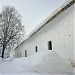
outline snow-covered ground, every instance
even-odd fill
[[[22,74],[27,75],[73,75],[74,71],[74,69],[71,65],[71,64],[68,60],[64,59],[55,52],[53,51],[40,51],[42,52],[38,52],[34,54],[29,57],[24,58],[26,57],[19,58],[11,59],[4,60],[0,58],[0,74],[2,75],[6,74],[4,75],[13,74],[11,75],[15,74],[17,74],[20,75],[18,74],[22,75],[20,74],[24,75]]]

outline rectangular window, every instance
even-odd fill
[[[49,41],[48,44],[48,49],[51,50],[52,50],[52,41]]]
[[[36,45],[35,48],[35,52],[38,52],[38,49]]]
[[[27,50],[25,50],[25,57],[27,57]]]

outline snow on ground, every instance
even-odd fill
[[[40,54],[38,54],[37,58],[35,59],[35,57],[32,57],[32,61],[33,61],[33,59],[35,59],[34,61],[34,66],[31,67],[37,72],[39,72],[39,73],[44,73],[45,75],[46,73],[51,73],[51,74],[62,74],[63,73],[64,74],[64,73],[69,73],[70,74],[70,73],[73,73],[73,69],[70,63],[69,63],[70,62],[62,58],[62,57],[61,57],[55,52],[54,51],[46,51],[46,52],[41,52]],[[39,56],[42,57],[38,61],[37,60]],[[33,63],[31,62],[33,64]],[[43,54],[43,55],[42,54]],[[42,55],[42,56],[41,56]],[[42,59],[41,59],[42,58]],[[39,62],[40,61],[40,62]],[[36,63],[36,64],[35,64]]]
[[[73,75],[73,68],[70,63],[69,61],[64,59],[55,52],[53,51],[40,51],[42,52],[38,52],[34,54],[29,57],[24,58],[26,57],[12,59],[4,60],[3,61],[0,57],[0,62],[3,62],[1,63],[0,64],[0,73],[1,75],[8,74],[6,75],[11,74],[19,74],[30,75],[34,75],[32,74],[37,75],[63,75],[61,74],[66,75]]]

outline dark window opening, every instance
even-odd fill
[[[48,44],[48,49],[51,50],[52,50],[52,41],[49,41]]]
[[[25,50],[25,57],[27,57],[27,50]]]
[[[35,46],[35,52],[38,52],[38,48],[39,47]]]

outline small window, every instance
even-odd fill
[[[52,50],[52,41],[49,41],[48,44],[48,49],[51,50]]]
[[[25,50],[25,57],[27,57],[27,50]]]
[[[35,52],[38,52],[38,48],[39,47],[35,46]]]

